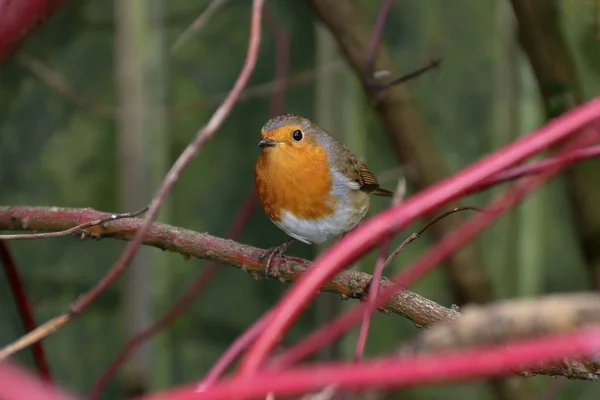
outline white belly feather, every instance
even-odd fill
[[[334,213],[326,217],[315,220],[306,220],[298,218],[286,210],[281,210],[281,216],[279,221],[273,221],[276,225],[290,236],[298,240],[308,244],[319,244],[323,243],[329,239],[340,235],[354,228],[365,216],[368,211],[370,203],[370,199],[368,194],[359,190],[359,184],[334,170],[332,178],[333,183],[332,194],[336,197],[337,201]]]

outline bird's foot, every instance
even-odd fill
[[[268,249],[261,258],[264,260],[266,259],[265,276],[270,277],[268,276],[272,275],[277,278],[281,277],[280,276],[279,269],[279,265],[289,246],[293,243],[294,239],[290,239],[279,246]]]

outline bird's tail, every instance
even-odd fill
[[[379,187],[376,187],[372,192],[372,194],[380,196],[394,197],[394,193],[393,192],[383,188]]]

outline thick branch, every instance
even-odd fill
[[[468,306],[463,309],[460,318],[448,324],[438,324],[423,332],[416,340],[400,349],[400,354],[418,354],[470,348],[477,346],[487,346],[571,331],[600,325],[600,296],[595,293],[579,293],[577,294],[560,294],[528,299],[511,299],[483,306]],[[532,376],[537,374],[562,375],[568,370],[568,377],[574,379],[597,380],[600,376],[595,362],[591,359],[564,359],[552,365],[541,365],[520,374],[527,376]]]
[[[260,258],[264,255],[264,250],[206,234],[155,222],[144,238],[143,243],[161,249],[179,253],[186,257],[205,259],[240,268],[257,278],[264,276],[265,262]],[[112,215],[90,209],[79,209],[48,207],[16,207],[0,207],[0,230],[33,231],[58,231],[68,229],[79,224],[104,218],[108,218]],[[403,290],[396,295],[382,311],[401,315],[411,320],[419,327],[426,327],[436,322],[452,320],[460,315],[457,311],[447,308],[407,290]],[[337,293],[346,298],[362,299],[366,294],[372,276],[363,272],[348,270],[340,273],[323,287],[324,291]],[[87,229],[77,235],[84,237],[103,238],[114,238],[128,241],[132,239],[144,220],[135,218],[112,221]],[[285,257],[279,270],[283,282],[294,281],[312,265],[309,261],[294,257]],[[386,280],[381,283],[381,289],[390,283]]]

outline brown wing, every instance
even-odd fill
[[[331,153],[334,158],[334,162],[338,170],[346,176],[355,181],[360,185],[359,190],[382,196],[393,196],[393,193],[380,187],[376,177],[366,166],[363,162],[356,157],[348,148],[332,136],[327,135],[322,138],[326,139],[326,145],[329,145]]]
[[[393,196],[393,192],[383,188],[381,188],[375,175],[368,169],[364,163],[360,162],[358,166],[359,183],[361,184],[361,190],[363,190],[379,196]]]
[[[372,186],[379,187],[379,185],[378,181],[376,177],[364,164],[360,163],[358,167],[358,173],[361,185],[362,186]]]

